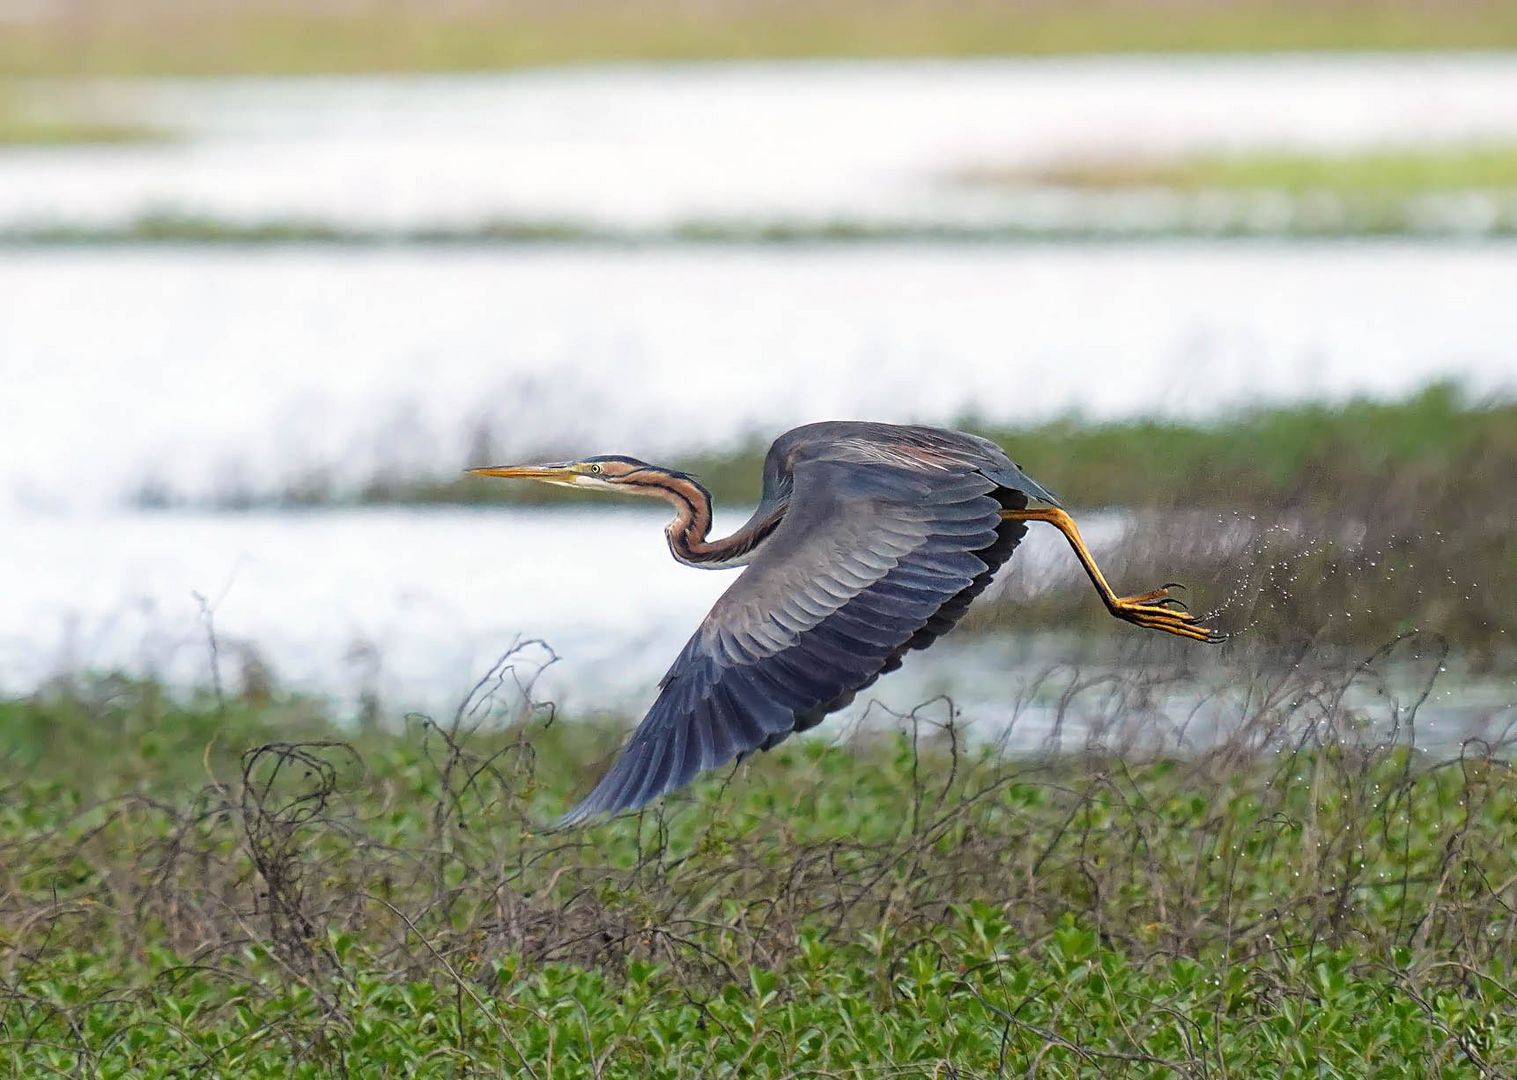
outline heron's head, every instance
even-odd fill
[[[599,455],[575,461],[523,466],[501,466],[469,469],[474,475],[533,480],[554,485],[599,490],[619,490],[634,494],[659,494],[656,482],[659,478],[672,476],[684,478],[685,474],[679,473],[626,456],[616,455]]]

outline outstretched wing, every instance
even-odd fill
[[[972,461],[883,455],[853,446],[826,456],[795,455],[791,501],[783,519],[738,580],[721,596],[662,681],[660,694],[616,761],[589,795],[563,818],[564,824],[637,808],[746,752],[769,748],[845,704],[883,672],[897,668],[906,649],[924,647],[952,626],[1019,542],[1026,526],[999,519],[1004,506],[1026,506],[1026,494],[1004,487],[1005,473],[997,467],[990,478]]]

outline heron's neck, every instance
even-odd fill
[[[659,474],[653,488],[675,508],[675,517],[665,529],[671,553],[675,559],[687,565],[703,568],[717,569],[746,562],[751,555],[752,541],[744,535],[746,530],[715,541],[708,540],[712,522],[712,500],[709,492],[690,477]]]

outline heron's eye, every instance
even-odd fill
[[[591,463],[588,467],[588,472],[592,474],[599,474],[603,471],[599,464]]]

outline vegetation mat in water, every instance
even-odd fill
[[[1232,721],[1184,754],[1155,748],[1193,721],[1175,688],[1199,687],[1188,650],[1156,651],[1141,668],[1053,671],[1007,703],[1000,725],[1051,715],[1044,752],[1012,756],[937,701],[898,721],[897,733],[860,731],[840,744],[800,738],[633,817],[570,833],[547,829],[616,743],[613,731],[556,720],[550,707],[507,693],[519,658],[509,654],[454,717],[391,729],[337,729],[310,703],[255,696],[176,702],[150,683],[76,682],[0,709],[0,1069],[17,1076],[961,1076],[1503,1076],[1517,1071],[1517,792],[1498,728],[1429,750],[1418,724],[1442,676],[1439,644],[1411,637],[1365,659],[1278,666],[1244,650],[1226,654]]]

